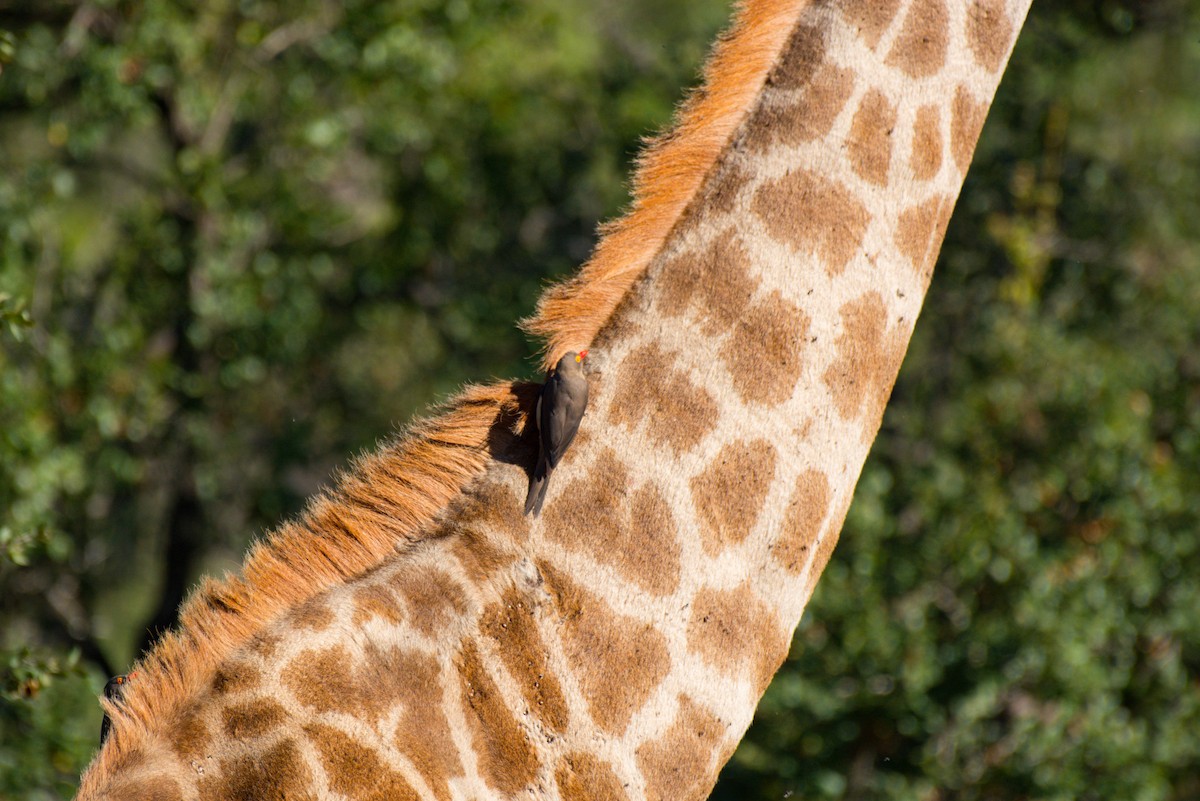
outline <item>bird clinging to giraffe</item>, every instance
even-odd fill
[[[538,458],[531,479],[523,513],[536,516],[540,513],[551,473],[573,442],[586,409],[589,389],[581,364],[589,351],[584,350],[578,353],[569,352],[560,359],[543,386],[535,408],[534,418],[539,432]]]
[[[704,87],[683,106],[677,126],[642,157],[630,214],[608,227],[593,257],[574,278],[546,293],[527,329],[547,338],[546,366],[590,347],[605,355],[589,374],[588,424],[557,469],[540,517],[522,515],[521,503],[538,449],[522,432],[537,403],[537,386],[506,382],[467,390],[441,414],[359,464],[338,486],[251,551],[239,576],[203,584],[186,603],[180,627],[145,657],[119,708],[111,707],[112,733],[83,779],[79,799],[370,798],[698,799],[704,797],[745,730],[833,547],[917,316],[946,225],[991,99],[1028,7],[1028,0],[748,0],[708,61]]]

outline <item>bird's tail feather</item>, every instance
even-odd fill
[[[541,510],[548,484],[548,474],[540,471],[535,473],[531,480],[524,508],[524,514],[528,515],[532,512],[535,517],[539,515]]]

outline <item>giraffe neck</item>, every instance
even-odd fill
[[[540,519],[520,514],[534,443],[504,420],[486,433],[492,459],[413,544],[269,620],[221,659],[202,683],[157,719],[113,731],[121,758],[90,774],[79,797],[362,797],[701,798],[747,727],[834,544],[921,305],[951,207],[1029,0],[763,3],[744,11],[770,21],[773,66],[756,76],[716,75],[711,80],[750,80],[755,90],[724,119],[730,133],[674,212],[659,220],[662,236],[639,270],[605,277],[625,283],[592,332],[574,330],[565,338],[591,336],[591,405],[572,449],[554,475]],[[550,321],[581,294],[551,295]]]

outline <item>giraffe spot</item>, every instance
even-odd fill
[[[535,611],[515,588],[510,588],[501,599],[484,610],[480,622],[481,631],[497,643],[497,650],[510,673],[518,685],[527,704],[540,721],[553,732],[563,734],[569,721],[569,710],[557,679],[550,671],[545,646],[539,633],[534,615]]]
[[[261,671],[253,665],[242,661],[222,663],[216,670],[211,685],[213,693],[218,696],[222,696],[256,688],[261,684],[262,678]]]
[[[817,71],[826,60],[826,33],[822,28],[800,24],[795,29],[767,80],[768,84],[785,90],[801,88],[810,82]]]
[[[715,177],[705,187],[705,199],[717,213],[727,214],[733,211],[737,200],[742,191],[751,181],[751,174],[733,164],[722,167]]]
[[[1013,24],[1005,12],[1005,0],[975,0],[967,6],[967,37],[968,45],[978,64],[994,74],[1001,69],[1009,49],[1013,33]]]
[[[116,799],[138,799],[138,801],[182,801],[182,792],[177,781],[164,776],[157,776],[120,782],[108,788],[105,797]]]
[[[884,32],[888,29],[900,8],[900,0],[848,0],[839,7],[842,20],[853,29],[858,31],[858,36],[873,51],[878,45]]]
[[[403,713],[396,730],[395,743],[398,750],[405,755],[425,780],[439,801],[448,801],[451,797],[449,785],[450,779],[463,773],[462,767],[443,705],[443,687],[440,667],[433,657],[418,653],[394,649],[389,673],[398,679],[395,696],[403,703]]]
[[[776,290],[733,325],[730,336],[721,349],[721,354],[730,372],[734,387],[743,402],[774,406],[790,398],[803,366],[802,355],[810,322],[810,317]]]
[[[628,796],[611,766],[598,758],[585,752],[573,752],[559,759],[555,768],[555,778],[558,786],[559,798],[563,801],[626,801]]]
[[[467,609],[466,598],[460,585],[444,571],[432,569],[406,577],[399,588],[409,605],[409,618],[413,627],[427,637],[434,637],[464,615]]]
[[[898,219],[894,237],[895,244],[902,254],[909,258],[917,274],[922,277],[924,286],[928,286],[953,205],[953,199],[945,196],[936,196],[920,204],[906,209]]]
[[[892,146],[892,136],[897,120],[897,110],[879,90],[872,89],[863,98],[852,120],[847,149],[848,158],[852,169],[861,178],[880,187],[887,185]]]
[[[454,528],[454,536],[448,538],[447,550],[454,556],[468,584],[478,586],[491,582],[496,575],[513,565],[518,557],[512,545],[493,535],[495,528],[482,529],[470,524]],[[488,480],[479,482],[464,493],[472,504],[481,502],[478,492],[482,492],[482,497],[494,498],[499,502],[506,503],[519,513],[523,501],[510,493],[504,496],[492,492],[488,487],[496,482]],[[459,591],[455,596],[459,599],[451,606],[456,610],[461,606],[462,614],[468,609],[466,599]],[[500,501],[500,497],[507,497],[508,501]]]
[[[691,309],[698,313],[706,330],[711,333],[727,329],[742,315],[759,281],[749,275],[751,264],[744,247],[731,227],[719,235],[701,253],[689,252],[672,260],[663,268],[660,285],[659,307],[665,314],[676,317]]]
[[[813,586],[825,569],[838,541],[840,532],[853,497],[853,492],[846,492],[837,508],[830,517],[826,527],[826,535],[821,541],[814,559],[811,572]]]
[[[529,519],[522,514],[524,497],[518,498],[507,485],[494,481],[478,482],[462,495],[455,516],[459,523],[474,529],[485,528],[512,541],[523,540],[529,533]],[[524,458],[530,463],[536,460],[535,437],[530,437],[529,450],[524,452]],[[586,436],[584,432],[580,432],[574,447],[578,449]]]
[[[916,113],[910,163],[915,178],[919,180],[929,180],[936,176],[941,166],[943,149],[940,127],[940,115],[937,105],[920,106]]]
[[[218,798],[224,801],[290,801],[312,798],[310,788],[312,776],[300,753],[295,741],[289,738],[281,741],[261,752],[221,761],[219,772],[206,773],[197,784],[200,798]]]
[[[848,0],[838,8],[845,23],[858,31],[858,35],[872,50],[876,48],[883,34],[891,24],[899,9],[900,0]]]
[[[535,780],[541,765],[531,742],[509,709],[497,686],[486,671],[475,644],[464,639],[456,663],[461,681],[460,689],[463,712],[470,728],[481,773],[488,785],[502,793],[514,795]]]
[[[280,673],[281,681],[299,703],[318,712],[335,712],[353,713],[357,711],[359,690],[353,680],[353,661],[343,646],[334,646],[323,650],[306,650],[297,655]]]
[[[789,641],[778,625],[773,610],[758,597],[748,583],[731,590],[701,589],[693,599],[687,633],[689,651],[697,654],[704,662],[728,677],[738,677],[749,671],[759,692],[763,692],[786,655]]]
[[[764,183],[755,194],[752,210],[764,223],[769,234],[776,240],[789,245],[795,250],[814,253],[822,260],[829,275],[834,276],[840,274],[861,246],[870,218],[866,209],[843,184],[832,181],[813,171],[799,169],[772,182]]]
[[[201,718],[197,709],[193,708],[183,715],[175,725],[170,728],[172,750],[185,762],[204,754],[211,740],[211,736],[205,723]]]
[[[828,63],[823,65],[815,77],[805,88],[802,96],[793,102],[785,103],[777,102],[760,104],[748,128],[747,146],[759,153],[778,145],[793,147],[822,138],[830,132],[836,119],[849,100],[854,88],[854,73],[849,69]]]
[[[610,420],[633,429],[639,422],[646,421],[647,434],[654,445],[670,447],[677,455],[691,450],[715,427],[719,412],[716,402],[704,388],[696,385],[686,373],[671,366],[679,354],[665,351],[652,343],[643,346],[628,356],[620,371],[621,375],[609,410]]]
[[[397,599],[389,588],[380,584],[368,584],[354,589],[351,600],[353,607],[352,619],[354,626],[358,628],[371,619],[379,619],[394,625],[402,624],[406,619]]]
[[[278,703],[269,699],[259,698],[250,701],[229,705],[222,710],[223,727],[225,735],[237,739],[248,739],[258,737],[279,727],[288,717],[286,710]]]
[[[944,67],[949,41],[949,14],[943,0],[914,0],[908,11],[903,27],[894,41],[886,61],[888,65],[899,69],[909,76],[914,78],[927,77],[938,73]]]
[[[355,801],[419,801],[419,796],[402,774],[392,768],[374,751],[339,729],[326,724],[312,723],[303,727],[305,732],[318,754],[328,780],[330,790]]]
[[[278,646],[282,642],[282,638],[278,635],[263,632],[256,635],[250,640],[247,646],[250,652],[268,660],[272,659]]]
[[[669,506],[657,486],[646,484],[629,495],[630,480],[627,471],[611,448],[603,448],[588,473],[587,479],[577,479],[567,484],[561,496],[566,502],[549,504],[544,514],[546,534],[550,540],[568,549],[583,547],[592,558],[617,570],[622,577],[647,592],[661,596],[673,593],[678,585],[681,570],[680,561],[682,549],[677,536],[677,525]],[[579,537],[579,531],[589,531],[589,537]]]
[[[547,563],[538,563],[561,621],[564,653],[577,679],[593,720],[602,731],[619,736],[624,733],[634,713],[641,709],[670,670],[670,657],[665,637],[651,625],[613,611],[605,601],[580,588]]]
[[[839,415],[846,420],[863,417],[863,437],[870,439],[877,430],[907,345],[907,332],[897,328],[889,333],[886,307],[878,292],[872,291],[842,306],[840,310],[842,329],[836,340],[837,356],[822,378],[830,391]]]
[[[631,508],[631,525],[622,528],[619,535],[610,546],[610,561],[621,575],[648,592],[662,596],[674,593],[679,584],[681,547],[677,538],[678,527],[669,504],[658,486],[647,483],[634,492]]]
[[[742,543],[757,520],[769,486],[774,476],[776,451],[770,443],[760,439],[749,442],[733,442],[724,446],[704,472],[693,478],[690,485],[692,500],[702,523],[703,546],[707,555],[716,556],[727,548]]]
[[[721,764],[714,758],[726,736],[727,725],[706,708],[684,695],[678,697],[678,709],[674,722],[661,736],[640,745],[635,752],[638,767],[645,780],[647,801],[700,801],[708,797],[715,784]]]
[[[956,90],[952,106],[951,121],[951,150],[959,171],[965,174],[968,168],[979,136],[986,118],[988,104],[975,101],[966,87],[959,85]]]
[[[291,615],[291,621],[297,627],[317,632],[325,630],[334,622],[335,615],[323,598],[315,598],[298,607]]]
[[[797,477],[794,489],[789,501],[779,538],[772,547],[774,559],[788,572],[797,575],[803,573],[809,554],[809,550],[818,537],[829,506],[830,490],[828,481],[823,473],[810,468],[804,471]]]

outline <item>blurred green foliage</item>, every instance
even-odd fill
[[[100,685],[134,658],[149,628],[169,626],[180,596],[200,572],[235,566],[250,536],[295,511],[335,468],[466,377],[529,375],[529,347],[512,322],[530,311],[542,284],[587,257],[596,221],[619,210],[637,138],[663,125],[728,11],[723,3],[460,0],[217,0],[207,3],[50,0],[0,11],[0,575],[0,797],[18,799],[67,798],[98,739]],[[839,546],[755,724],[718,786],[716,798],[1190,798],[1200,795],[1200,554],[1200,350],[1200,189],[1200,4],[1193,0],[1089,3],[1038,0],[993,108],[902,373]]]

